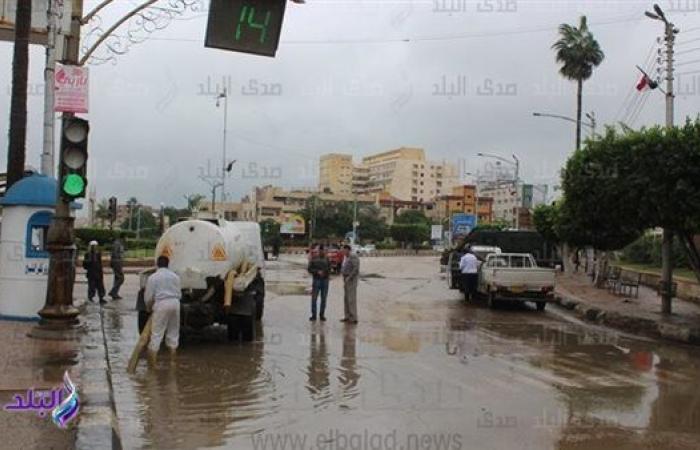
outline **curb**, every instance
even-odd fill
[[[658,322],[652,319],[648,319],[606,310],[590,305],[576,297],[556,292],[555,303],[564,309],[571,311],[582,320],[606,326],[634,334],[655,338],[695,345],[700,345],[700,326],[696,327],[670,323]]]
[[[75,447],[77,449],[110,448],[116,450],[122,450],[114,399],[105,337],[102,322],[102,313],[100,307],[94,304],[86,304],[84,315],[88,330],[81,346],[81,355],[83,363],[81,371],[81,378],[82,386],[80,392],[81,408]]]

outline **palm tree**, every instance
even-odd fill
[[[95,216],[100,222],[100,226],[104,228],[105,222],[110,219],[110,214],[108,202],[106,199],[102,199],[97,206],[96,213],[95,211]]]
[[[7,160],[7,175],[6,190],[23,177],[26,154],[27,108],[27,92],[29,61],[29,44],[31,27],[32,7],[32,1],[19,1],[17,5],[15,21],[15,38],[13,58],[11,104],[9,138]]]
[[[560,39],[551,46],[556,52],[556,61],[562,64],[559,74],[568,79],[577,82],[576,149],[580,149],[581,136],[582,95],[583,83],[593,75],[593,69],[601,64],[605,56],[598,43],[588,28],[586,16],[582,16],[578,27],[567,24],[563,24],[559,26]]]
[[[187,209],[191,214],[194,210],[199,209],[199,206],[202,200],[205,199],[205,196],[200,194],[192,194],[186,196],[187,202]]]

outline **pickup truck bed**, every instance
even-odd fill
[[[543,310],[548,302],[553,301],[553,295],[555,283],[555,271],[552,269],[537,267],[532,258],[532,265],[528,267],[494,267],[494,264],[489,264],[490,259],[495,259],[490,256],[481,268],[479,278],[479,292],[487,296],[491,308],[497,300],[514,301],[533,301],[537,306],[538,310]],[[525,255],[507,254],[497,255],[500,261],[507,261],[510,257],[522,259]]]

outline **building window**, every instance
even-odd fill
[[[46,241],[48,230],[53,215],[54,214],[48,211],[40,211],[31,216],[27,224],[26,247],[26,258],[48,258],[49,254],[46,248]]]

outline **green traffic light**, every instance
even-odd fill
[[[68,174],[64,179],[62,188],[64,193],[70,196],[79,196],[84,192],[86,183],[83,177],[77,174]]]

